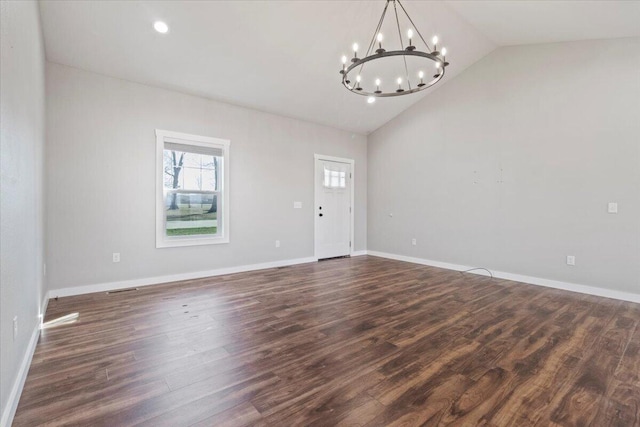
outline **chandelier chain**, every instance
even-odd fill
[[[396,6],[396,0],[393,0],[395,14],[397,27],[399,36],[401,49],[404,50],[404,46],[402,38],[402,32],[400,28],[399,19]],[[406,56],[402,56],[404,62],[406,81],[407,79],[407,84],[409,88],[410,91],[411,89],[411,83],[409,77],[408,69],[406,60]]]
[[[381,16],[377,26],[374,32],[370,43],[368,48],[366,52],[366,56],[368,56],[374,51],[372,50],[375,45],[375,41],[378,34],[382,26],[386,13],[388,6],[390,0],[387,0],[387,2]]]
[[[373,51],[374,50],[372,50],[375,45],[375,41],[378,34],[384,21],[384,20],[388,6],[390,0],[387,0],[387,2],[384,9],[378,24],[372,38],[368,48],[366,52],[365,57],[369,56]],[[363,70],[365,63],[363,63],[360,67],[359,74],[361,74]]]
[[[413,22],[411,18],[400,1],[401,0],[396,0],[397,2],[400,6],[409,20],[411,24],[416,31],[427,48],[429,52],[430,51],[432,50],[431,48],[424,38],[420,32],[418,28]]]

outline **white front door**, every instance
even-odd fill
[[[351,183],[352,175],[351,164],[337,161],[331,161],[317,158],[315,167],[316,179],[315,199],[316,203],[315,210],[315,231],[315,253],[317,258],[321,259],[349,255],[351,251]]]

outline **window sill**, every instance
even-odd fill
[[[218,244],[225,244],[229,243],[229,237],[216,237],[212,238],[184,238],[166,239],[156,240],[156,248],[180,247],[189,246],[211,245]]]

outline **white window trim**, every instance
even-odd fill
[[[156,129],[156,248],[161,248],[229,243],[229,186],[230,140],[201,136]],[[223,150],[224,158],[222,164],[221,183],[220,187],[222,192],[222,218],[218,220],[218,227],[219,235],[212,237],[167,237],[165,231],[165,223],[166,219],[164,207],[164,197],[163,193],[164,187],[164,146],[166,138],[182,140],[191,145],[207,147],[214,146]]]

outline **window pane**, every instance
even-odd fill
[[[338,172],[336,171],[332,171],[331,174],[331,187],[338,187],[339,185]]]
[[[169,150],[165,149],[163,158],[164,160],[164,187],[168,189],[176,189],[206,191],[219,191],[219,169],[223,161],[222,157],[181,151]]]
[[[169,192],[165,191],[164,203],[166,219],[165,224],[165,232],[167,236],[207,236],[212,237],[218,234],[218,222],[219,198],[217,194],[207,193]]]
[[[324,168],[324,180],[323,185],[327,188],[346,188],[346,172],[340,171],[335,171]]]

